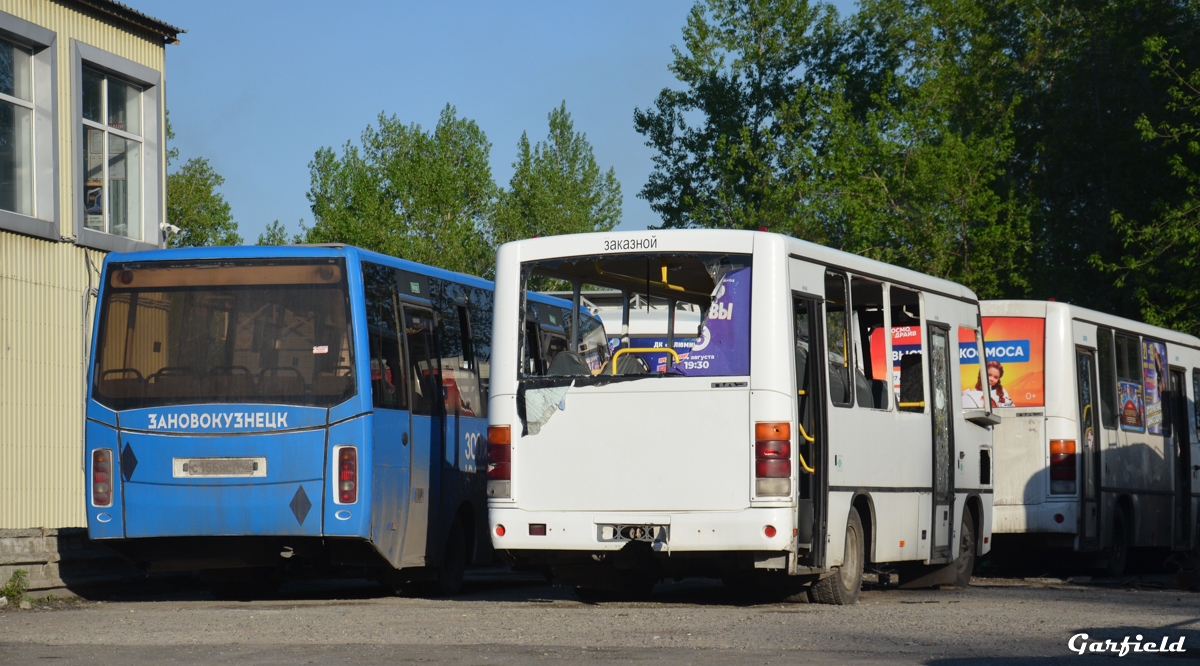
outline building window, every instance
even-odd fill
[[[124,237],[139,239],[142,226],[142,88],[109,75],[84,67],[82,96],[84,144],[84,191],[86,228]]]
[[[28,216],[33,216],[33,117],[34,113],[31,50],[0,38],[0,209]]]

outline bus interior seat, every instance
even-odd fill
[[[305,391],[305,384],[303,376],[298,369],[288,366],[277,366],[263,369],[260,374],[259,391],[262,396],[294,396],[303,395]]]
[[[626,352],[616,359],[616,375],[640,375],[649,373],[649,365],[640,357]],[[604,375],[612,373],[612,359],[610,358],[605,364],[599,374]]]
[[[557,353],[554,357],[547,370],[546,375],[551,376],[577,376],[579,375],[588,376],[592,375],[590,367],[579,352],[568,351],[564,350]]]
[[[836,357],[840,360],[836,362],[830,353],[829,370],[829,381],[830,397],[831,401],[841,404],[846,404],[850,402],[850,388],[846,384],[846,379],[843,372],[848,368],[840,361],[841,356]]]
[[[164,367],[147,379],[146,397],[163,398],[185,398],[198,397],[200,393],[200,380],[192,369],[184,367]]]
[[[207,389],[208,395],[216,397],[245,397],[257,395],[257,388],[255,380],[249,369],[243,366],[217,366],[210,370],[207,382]]]
[[[923,366],[921,353],[912,353],[901,356],[900,389],[899,403],[923,403],[924,399],[923,388]],[[923,412],[925,407],[921,406],[900,407],[904,410],[909,411]]]
[[[331,372],[323,372],[318,375],[313,386],[313,394],[318,395],[334,396],[345,394],[351,387],[352,383],[351,370],[350,366],[338,366]]]
[[[123,368],[103,371],[99,383],[99,393],[107,397],[115,399],[130,398],[143,398],[145,394],[145,382],[140,372],[132,368]],[[109,378],[110,375],[122,375],[114,378]],[[128,374],[136,375],[131,377],[122,376]]]

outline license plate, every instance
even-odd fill
[[[178,478],[200,477],[207,478],[256,477],[266,477],[266,457],[212,457],[210,458],[173,458],[173,477]]]

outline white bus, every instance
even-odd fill
[[[978,301],[961,285],[779,235],[758,232],[690,230],[558,236],[505,244],[498,253],[489,426],[489,521],[494,546],[511,565],[545,571],[583,596],[645,596],[660,578],[693,575],[807,584],[810,598],[827,603],[854,603],[865,568],[895,564],[904,585],[968,582],[975,556],[989,551],[991,524],[991,409],[960,407],[961,366],[954,339],[981,342]],[[531,317],[524,287],[535,275],[572,283],[574,300],[596,287],[696,305],[705,315],[696,345],[660,372],[629,359],[638,349],[622,346],[595,372],[577,356],[599,342],[569,329],[566,348],[545,366],[529,362],[523,322]]]
[[[1003,544],[997,546],[997,556],[1032,547],[1059,548],[1100,555],[1110,576],[1123,573],[1132,548],[1192,549],[1196,544],[1197,503],[1200,492],[1200,453],[1196,399],[1200,389],[1200,340],[1189,335],[1062,303],[1033,301],[986,301],[981,304],[993,406],[1004,419],[995,431],[996,470],[994,530]]]

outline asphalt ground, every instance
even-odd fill
[[[1009,664],[1134,661],[1176,663],[1200,660],[1200,594],[1173,589],[1168,579],[1136,579],[1078,584],[1051,578],[978,578],[965,590],[901,590],[876,586],[862,592],[858,605],[842,607],[760,601],[703,578],[659,585],[648,602],[581,603],[571,590],[549,586],[543,579],[496,569],[472,570],[461,596],[451,599],[402,598],[366,581],[288,582],[276,599],[247,602],[218,602],[195,582],[143,583],[104,593],[105,600],[71,599],[35,604],[32,610],[0,610],[0,664],[327,664],[523,664],[527,663],[764,664],[852,663]],[[1080,632],[1095,640],[1183,641],[1184,653],[1077,656],[1067,645]]]

